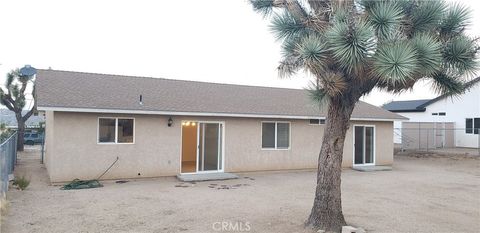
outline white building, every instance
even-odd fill
[[[436,98],[429,100],[393,101],[383,106],[383,108],[409,118],[407,122],[434,123],[441,123],[452,122],[454,130],[454,143],[456,147],[471,147],[476,148],[480,147],[480,77],[471,81],[467,84],[468,90],[463,94],[456,97],[440,96]],[[395,143],[402,143],[401,129],[405,128],[400,121],[394,122],[395,132]]]

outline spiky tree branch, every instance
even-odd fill
[[[28,120],[33,114],[37,109],[37,101],[35,101],[36,99],[36,94],[35,90],[36,90],[35,86],[33,86],[32,94],[33,98],[33,101],[34,103],[31,109],[22,117],[24,122]]]
[[[22,115],[22,112],[25,106],[26,102],[25,96],[27,87],[30,82],[33,81],[31,76],[26,76],[21,74],[18,69],[17,70],[13,70],[7,74],[7,78],[5,84],[5,90],[2,88],[0,88],[0,103],[5,106],[11,111],[15,113],[16,118],[18,127],[18,134],[17,149],[21,151],[23,150],[23,134],[25,127],[25,123],[33,114],[36,110],[35,91],[35,86],[33,86],[32,94],[33,98],[33,107],[27,111],[26,115]]]

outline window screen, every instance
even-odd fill
[[[471,118],[467,118],[466,121],[466,129],[465,133],[468,134],[472,134],[473,130],[473,119]]]
[[[277,149],[288,149],[289,147],[289,138],[290,134],[289,130],[289,123],[277,123]]]
[[[99,121],[99,142],[102,143],[114,143],[115,141],[115,129],[116,119],[114,118],[100,118]]]
[[[275,130],[276,126],[275,123],[271,122],[273,123],[262,123],[262,148],[275,148]]]
[[[118,131],[117,129],[118,135],[118,143],[133,143],[133,133],[134,123],[133,119],[118,119]]]

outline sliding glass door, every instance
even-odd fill
[[[198,155],[197,164],[197,172],[216,171],[222,171],[222,152],[223,124],[219,123],[198,123],[198,148],[197,157]]]
[[[375,161],[375,128],[372,126],[354,126],[354,165],[373,165]]]

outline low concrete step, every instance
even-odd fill
[[[392,170],[392,167],[390,166],[377,166],[373,165],[371,166],[356,166],[352,167],[353,170],[365,172],[382,171],[388,171]]]
[[[224,173],[218,172],[220,173],[210,173],[190,174],[181,174],[177,175],[177,178],[182,181],[187,182],[194,182],[203,181],[218,180],[237,179],[238,177],[237,175],[230,173]]]

